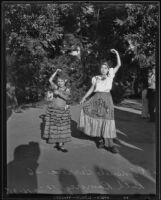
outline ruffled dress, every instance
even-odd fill
[[[47,143],[65,143],[71,141],[71,120],[70,107],[67,107],[66,109],[66,100],[58,96],[54,96],[54,99],[48,104],[45,117],[45,127],[43,135],[43,138],[47,140]],[[67,88],[65,91],[63,91],[64,94],[70,96],[70,95]]]

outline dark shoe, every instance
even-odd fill
[[[55,148],[58,150],[59,146],[59,143],[56,143],[54,147]]]
[[[99,149],[104,148],[106,146],[102,143],[99,143],[98,146]]]
[[[59,146],[58,149],[59,150],[65,153],[69,151],[62,146]]]
[[[103,148],[105,148],[105,145],[104,140],[100,140],[98,143],[97,147],[100,149]]]
[[[113,153],[119,153],[119,151],[117,147],[115,146],[111,146],[113,147],[108,147],[108,150]]]
[[[68,152],[68,150],[64,148],[64,144],[61,145],[58,143],[57,142],[55,147],[58,151],[67,152]]]

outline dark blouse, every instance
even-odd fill
[[[62,97],[58,95],[55,95],[54,93],[54,103],[57,105],[55,106],[62,107],[66,106],[68,101],[69,101],[71,96],[70,91],[68,88],[65,88],[65,90],[61,90],[60,88],[56,89],[63,94],[64,96],[65,94],[66,99],[65,99]]]

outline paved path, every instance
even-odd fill
[[[115,115],[118,139],[115,141],[121,153],[117,154],[113,154],[104,150],[98,150],[96,146],[95,141],[79,132],[76,128],[80,111],[80,106],[76,105],[71,108],[72,116],[72,141],[66,145],[69,151],[68,153],[57,152],[53,147],[41,139],[42,121],[41,117],[45,112],[45,107],[43,106],[39,108],[25,108],[22,113],[14,113],[8,118],[7,125],[7,152],[8,174],[8,180],[10,184],[9,192],[31,192],[54,194],[82,194],[89,193],[112,194],[155,194],[155,124],[149,123],[137,114],[121,110],[115,109]]]
[[[142,107],[141,99],[125,99],[118,105],[114,107],[117,108],[117,109],[133,113],[141,115],[141,111]]]

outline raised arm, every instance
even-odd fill
[[[57,69],[56,72],[53,73],[49,80],[50,83],[53,89],[57,89],[57,85],[53,82],[53,80],[57,74],[57,73],[61,71],[61,69]]]
[[[117,64],[114,69],[114,71],[113,69],[114,73],[115,75],[121,66],[121,61],[118,51],[114,50],[116,49],[111,49],[111,52],[116,54],[117,60]]]

